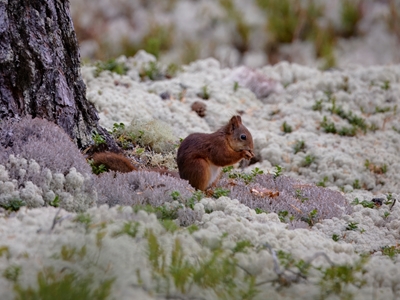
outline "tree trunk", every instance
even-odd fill
[[[57,124],[63,128],[75,142],[79,148],[83,148],[91,144],[93,131],[97,130],[100,134],[105,135],[107,142],[111,142],[109,136],[105,130],[98,125],[98,115],[93,105],[86,100],[86,87],[81,77],[80,70],[80,57],[78,45],[70,13],[68,0],[2,0],[0,4],[0,118],[19,118],[26,115],[34,117],[44,118]]]

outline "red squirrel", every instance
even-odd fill
[[[186,137],[182,142],[178,150],[177,161],[180,177],[189,181],[190,184],[197,189],[204,191],[214,183],[219,178],[222,167],[232,165],[243,159],[250,159],[254,156],[253,151],[253,141],[251,133],[242,123],[241,117],[238,115],[232,117],[227,125],[223,126],[215,132],[210,134],[202,133],[193,133]]]

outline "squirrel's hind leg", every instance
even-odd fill
[[[181,178],[188,180],[191,185],[195,188],[200,190],[205,191],[208,186],[209,186],[209,182],[211,178],[211,174],[208,162],[201,158],[192,160],[190,165],[185,168],[184,170],[180,170],[180,174]]]

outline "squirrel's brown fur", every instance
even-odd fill
[[[242,123],[241,117],[238,115],[231,118],[227,125],[224,126],[215,132],[210,134],[202,133],[195,133],[191,134],[183,140],[178,150],[177,160],[180,177],[189,181],[192,186],[200,190],[205,190],[215,182],[220,175],[221,167],[232,165],[238,162],[244,158],[249,159],[253,157],[253,142],[252,135]]]

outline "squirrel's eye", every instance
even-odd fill
[[[246,138],[247,138],[245,134],[241,134],[243,135],[240,135],[240,139],[242,140],[246,140]]]

